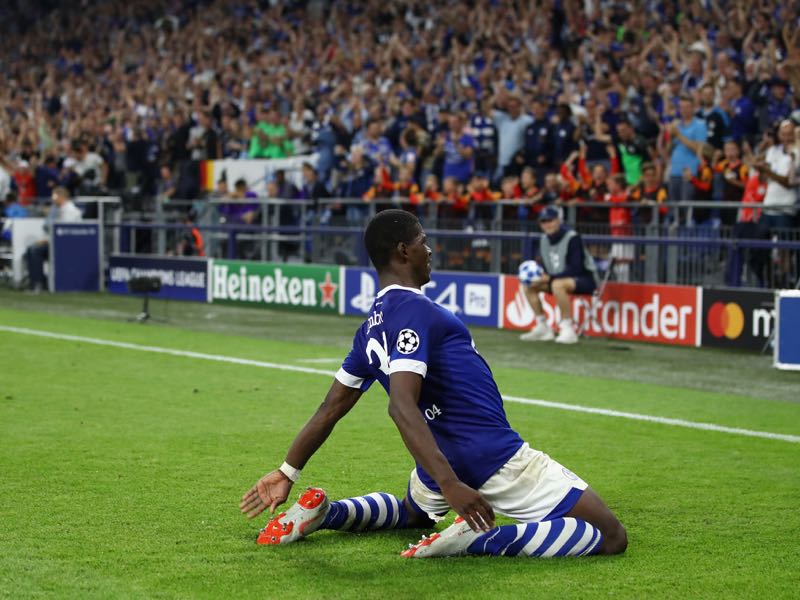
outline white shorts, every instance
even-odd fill
[[[520,522],[535,522],[562,517],[570,511],[588,486],[586,482],[544,453],[533,449],[525,442],[512,458],[478,489],[496,512]],[[451,509],[442,494],[427,487],[420,479],[415,468],[411,473],[408,488],[408,496],[413,506],[435,520]]]

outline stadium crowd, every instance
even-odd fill
[[[64,3],[15,1],[0,6],[0,196],[22,207],[62,184],[74,194],[120,193],[192,199],[200,195],[196,161],[218,158],[274,158],[317,153],[316,169],[307,167],[308,190],[282,185],[281,195],[408,199],[408,206],[442,200],[440,211],[452,218],[499,198],[521,200],[505,217],[532,220],[545,204],[589,201],[743,200],[782,204],[797,198],[796,174],[800,159],[800,38],[800,6],[792,0],[645,0],[636,3],[581,0],[423,2],[418,0],[378,1],[156,0]],[[578,213],[581,221],[602,222],[623,234],[634,220],[648,221],[652,210],[585,208]],[[695,210],[692,221],[754,222],[759,212]],[[795,226],[796,207],[771,210],[775,227]],[[768,191],[777,180],[788,193],[770,199]]]

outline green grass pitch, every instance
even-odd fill
[[[507,402],[509,422],[530,442],[586,478],[628,527],[630,546],[625,556],[550,560],[477,557],[415,561],[400,559],[399,552],[426,531],[414,530],[360,534],[320,532],[299,543],[281,548],[255,546],[255,536],[266,519],[246,520],[238,511],[239,496],[264,472],[279,465],[294,434],[319,403],[330,384],[330,377],[0,332],[0,597],[7,598],[618,598],[794,598],[798,597],[800,444],[705,431]],[[767,357],[702,349],[679,349],[587,339],[575,348],[521,343],[512,332],[472,329],[479,350],[487,357],[504,394],[800,436],[800,374],[774,372]],[[137,312],[137,300],[100,295],[28,296],[0,290],[0,325],[309,367],[334,372],[348,347],[358,320],[205,305],[153,302],[155,316],[169,320],[141,325],[125,320]],[[413,464],[387,414],[387,399],[377,384],[357,405],[303,472],[301,484],[322,485],[334,499],[379,490],[402,495]]]

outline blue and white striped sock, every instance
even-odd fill
[[[520,555],[536,557],[571,556],[585,556],[597,553],[602,545],[603,537],[599,530],[584,520],[566,517],[551,520],[514,525],[506,525],[498,527],[476,539],[468,548],[468,554],[516,556]]]
[[[332,502],[330,508],[320,529],[330,529],[346,531],[362,531],[401,528],[406,526],[408,515],[403,500],[389,494],[381,492],[376,492],[368,495]]]

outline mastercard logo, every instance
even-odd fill
[[[710,307],[707,314],[707,325],[710,332],[713,336],[719,338],[723,336],[732,340],[737,338],[742,333],[744,326],[744,314],[741,307],[737,304],[732,302],[731,303],[715,302]]]

